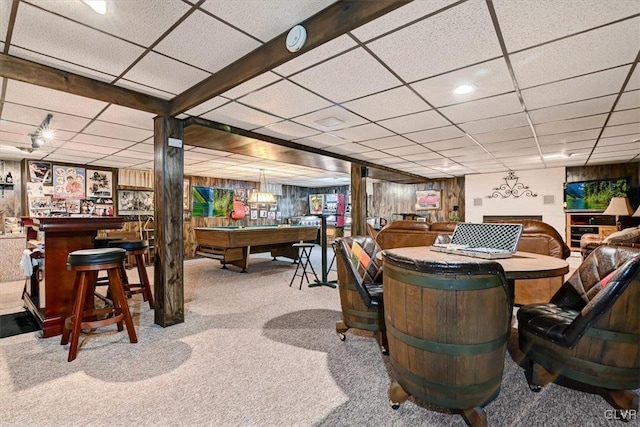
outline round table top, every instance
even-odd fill
[[[382,250],[381,255],[384,261],[384,253],[391,253],[403,257],[424,261],[459,262],[475,262],[479,263],[492,262],[497,262],[503,266],[507,279],[529,279],[562,276],[569,272],[569,266],[568,262],[562,259],[538,254],[518,251],[511,258],[495,259],[485,259],[433,251],[430,246],[419,246],[417,247],[408,247]]]

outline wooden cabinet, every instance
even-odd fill
[[[566,215],[566,242],[571,250],[580,250],[580,240],[583,234],[598,234],[602,240],[612,233],[616,231],[615,220],[614,216],[583,213],[578,214],[574,213]]]

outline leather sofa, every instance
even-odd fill
[[[384,227],[377,235],[376,240],[381,249],[390,249],[400,247],[423,246],[431,246],[440,235],[453,233],[457,222],[440,222],[430,223],[404,220],[393,222]],[[553,227],[541,221],[529,220],[513,220],[509,223],[518,223],[523,225],[523,232],[517,250],[565,259],[569,257],[571,253],[570,249],[565,243],[562,237]],[[563,284],[563,277],[517,280],[515,284],[515,304],[520,305],[547,302]]]
[[[585,234],[581,236],[580,243],[581,254],[584,260],[596,248],[602,245],[617,246],[640,247],[640,226],[632,227],[610,234],[604,239],[601,238],[599,234]]]

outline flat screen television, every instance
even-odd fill
[[[605,211],[612,197],[627,197],[630,189],[630,178],[614,178],[612,179],[605,179],[565,183],[564,195],[565,209],[568,212],[600,212]]]

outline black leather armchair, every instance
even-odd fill
[[[381,270],[376,263],[376,256],[380,249],[373,238],[369,236],[340,237],[334,241],[334,248],[336,252],[338,283],[342,308],[343,320],[336,323],[336,331],[342,341],[346,339],[345,332],[351,328],[361,329],[374,332],[383,353],[387,353],[387,343],[383,308],[382,285],[382,277]],[[354,259],[354,243],[367,255],[363,257],[369,259],[368,265],[359,265]]]
[[[640,387],[640,248],[601,246],[593,251],[547,304],[532,304],[521,307],[517,314],[519,346],[526,358],[522,364],[527,370],[527,376],[532,390],[537,391],[547,383],[566,378],[572,382],[587,386],[600,394],[620,409],[638,409],[639,397],[633,390]]]

